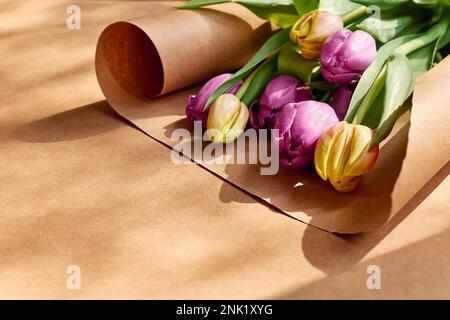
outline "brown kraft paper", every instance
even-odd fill
[[[96,57],[96,71],[101,88],[111,107],[146,133],[171,147],[179,143],[171,139],[172,131],[179,128],[192,129],[192,124],[184,118],[184,108],[189,94],[194,94],[199,87],[193,87],[157,98],[150,97],[182,88],[225,71],[231,71],[244,63],[253,53],[246,42],[251,36],[239,37],[235,31],[245,21],[254,21],[253,16],[238,6],[216,6],[230,13],[223,14],[215,9],[205,9],[193,11],[170,10],[162,15],[134,20],[130,23],[110,25],[103,33],[98,42]],[[276,176],[261,176],[259,165],[207,164],[195,159],[202,166],[248,192],[275,206],[284,212],[302,221],[327,231],[341,233],[353,233],[366,232],[377,228],[392,218],[449,160],[450,144],[446,132],[446,124],[449,120],[448,102],[450,98],[450,92],[439,88],[450,88],[450,80],[447,76],[450,71],[450,58],[448,58],[416,81],[412,112],[401,118],[388,140],[382,144],[378,162],[372,171],[365,175],[357,190],[349,194],[338,193],[330,185],[319,178],[313,169],[296,172],[291,172],[281,168]],[[216,41],[211,41],[211,33],[220,35],[222,46],[227,38],[235,49],[217,55]],[[257,27],[253,25],[254,33],[261,40],[261,29],[268,36],[264,24]],[[218,16],[223,17],[223,23],[216,24]],[[172,20],[180,24],[173,29]],[[210,28],[200,27],[206,21]],[[127,36],[121,36],[121,32],[126,29]],[[215,33],[214,28],[225,28]],[[185,38],[193,39],[189,41],[179,40]],[[177,15],[186,19],[176,19]],[[241,20],[237,16],[246,18]]]
[[[107,70],[115,74],[120,74],[126,78],[118,79],[123,87],[130,90],[138,89],[146,96],[156,96],[167,93],[198,82],[218,74],[235,69],[243,65],[256,51],[272,33],[270,24],[256,17],[243,7],[232,5],[219,5],[215,9],[181,10],[174,8],[161,14],[114,23],[107,27],[100,37],[97,48],[97,69],[102,68],[98,73],[99,77],[111,76],[103,72]],[[130,70],[128,74],[121,74],[122,67]]]

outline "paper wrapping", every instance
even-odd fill
[[[0,299],[323,299],[450,299],[450,263],[448,245],[450,238],[449,202],[450,178],[430,184],[388,223],[372,233],[341,237],[295,221],[264,205],[198,166],[177,166],[170,161],[167,148],[120,120],[104,100],[95,77],[93,58],[98,36],[109,23],[140,14],[146,10],[153,12],[166,8],[160,3],[149,6],[148,2],[98,1],[81,1],[83,21],[81,30],[67,30],[60,19],[70,1],[2,1],[0,25],[5,32],[0,51],[0,67],[2,71],[0,97],[1,104],[0,155],[1,193],[0,254],[1,258]],[[366,286],[368,265],[378,265],[382,270],[382,290],[368,290]],[[74,264],[81,266],[81,290],[68,290],[66,267]],[[175,112],[172,119],[182,119]]]
[[[270,24],[256,17],[243,7],[232,5],[219,5],[215,9],[179,10],[174,8],[163,13],[111,24],[103,32],[98,41],[96,59],[97,74],[101,83],[104,77],[115,77],[121,86],[135,95],[141,93],[148,97],[153,97],[182,88],[221,73],[235,69],[243,65],[259,48],[272,33]]]
[[[445,126],[449,119],[447,104],[450,98],[450,92],[440,89],[450,86],[450,79],[446,76],[450,71],[450,58],[446,59],[416,82],[410,122],[408,113],[400,120],[387,140],[383,143],[378,161],[373,170],[364,176],[360,185],[354,192],[348,194],[338,193],[327,183],[321,180],[313,170],[291,172],[281,168],[277,176],[261,176],[259,165],[206,164],[198,159],[193,159],[205,168],[227,180],[238,187],[260,198],[297,219],[327,231],[341,233],[357,233],[373,230],[392,218],[449,160],[450,146]],[[101,35],[97,48],[96,67],[99,83],[110,105],[120,114],[149,135],[171,147],[179,142],[171,140],[171,133],[178,128],[192,129],[192,124],[185,119],[184,108],[189,94],[195,93],[198,87],[193,87],[154,99],[141,86],[143,77],[152,84],[153,71],[147,67],[150,63],[137,64],[144,67],[135,72],[132,67],[119,70],[119,66],[127,66],[127,58],[119,51],[111,50],[120,46],[129,47],[129,43],[123,42],[116,36],[113,40],[120,42],[110,44],[108,32],[113,25]],[[157,33],[167,33],[168,24],[159,29],[146,18],[138,20],[138,24],[149,36],[165,42],[160,56],[163,66],[166,53],[171,64],[188,65],[180,69],[166,69],[162,93],[184,86],[226,70],[230,55],[215,55],[202,59],[203,63],[199,64],[187,54],[179,54],[180,34],[171,32],[169,37],[165,38]],[[161,19],[178,15],[195,18],[195,24],[209,18],[210,11],[199,10],[185,13],[177,11],[162,15]],[[206,48],[216,49],[207,35],[191,43],[196,49],[190,48],[185,50],[198,50],[204,54]],[[231,17],[221,39],[236,40],[233,23],[236,19]],[[195,35],[199,35],[199,26],[190,24]],[[245,44],[236,44],[236,48],[244,48]],[[137,41],[148,38],[142,35]]]

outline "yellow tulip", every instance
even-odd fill
[[[249,111],[245,104],[240,101],[234,94],[221,94],[212,104],[209,111],[207,122],[207,134],[212,142],[222,142],[227,143],[233,141],[242,133],[246,126],[249,116]]]
[[[324,42],[330,35],[339,30],[343,29],[343,22],[341,17],[332,13],[316,9],[307,13],[300,17],[292,27],[290,33],[291,41],[299,45],[301,50],[302,57],[306,59],[312,60],[320,58],[321,49]]]
[[[361,125],[350,124],[344,121],[342,121],[327,129],[319,140],[316,146],[314,159],[316,171],[323,180],[329,180],[336,190],[342,192],[349,192],[355,189],[359,183],[361,176],[371,170],[375,164],[379,153],[379,146],[370,147],[374,131],[368,127]]]

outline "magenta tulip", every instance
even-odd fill
[[[349,85],[342,85],[337,88],[333,94],[330,103],[331,107],[335,110],[337,116],[340,121],[344,119],[346,114],[355,88],[354,83]]]
[[[374,39],[369,33],[358,30],[354,32],[347,29],[342,29],[332,34],[324,43],[322,49],[320,58],[321,62],[321,72],[323,76],[328,82],[335,83],[346,84],[359,79],[364,71],[373,61],[376,55],[376,44]]]
[[[328,104],[310,100],[297,103],[293,103],[287,104],[275,117],[274,124],[274,129],[278,129],[278,134],[275,138],[280,154],[280,161],[281,165],[287,168],[295,170],[306,166],[312,163],[314,159],[314,152],[316,144],[324,131],[339,121],[333,109]]]
[[[207,82],[203,86],[196,95],[192,95],[188,98],[188,102],[186,106],[185,112],[188,119],[192,121],[202,121],[203,125],[206,126],[206,121],[208,117],[208,110],[204,111],[203,110],[207,101],[211,95],[216,89],[230,78],[232,74],[226,73],[217,76],[211,79]],[[228,93],[235,94],[238,90],[242,84],[242,80],[225,92]]]
[[[253,103],[250,108],[250,122],[253,128],[257,129],[264,128],[273,128],[273,123],[275,115],[288,103],[294,103],[313,99],[309,88],[305,86],[295,77],[288,75],[281,75],[271,80],[266,87],[259,101]]]

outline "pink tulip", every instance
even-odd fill
[[[347,29],[343,29],[334,33],[324,42],[320,56],[321,64],[321,72],[323,76],[328,82],[346,84],[359,79],[364,71],[374,61],[376,54],[376,44],[374,39],[369,33],[358,30],[354,32]]]
[[[266,87],[259,101],[253,103],[250,108],[250,122],[253,128],[257,129],[264,128],[273,128],[273,123],[275,115],[288,103],[294,103],[312,99],[311,93],[308,87],[304,86],[297,78],[289,75],[281,75],[271,80]]]
[[[203,110],[207,101],[211,95],[216,89],[230,78],[232,74],[228,73],[225,73],[212,78],[207,82],[203,86],[196,95],[192,95],[188,98],[188,102],[186,106],[185,112],[188,119],[192,121],[202,121],[204,126],[206,125],[206,121],[208,117],[208,110],[204,111]],[[242,81],[241,81],[226,91],[226,93],[230,93],[232,94],[236,93],[242,84]]]
[[[295,170],[306,166],[313,162],[314,156],[314,150],[317,142],[325,130],[339,121],[334,111],[328,104],[310,100],[297,103],[291,103],[286,105],[275,117],[275,124],[274,129],[278,129],[278,136],[275,137],[275,141],[278,145],[280,154],[280,162],[284,167]]]

